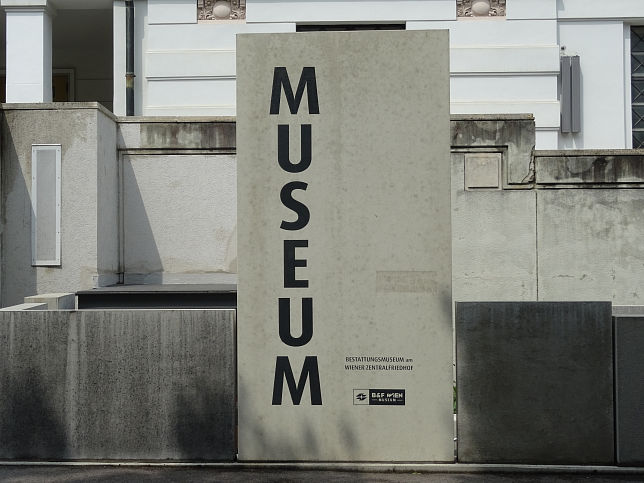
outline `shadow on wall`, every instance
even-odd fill
[[[2,268],[0,272],[0,305],[7,306],[23,303],[24,297],[37,293],[37,278],[36,269],[31,266],[31,233],[32,211],[31,202],[27,180],[31,180],[31,170],[23,172],[11,133],[5,115],[2,119],[1,161],[2,165],[1,170],[0,207],[2,231],[0,244],[1,254],[0,260]]]
[[[213,386],[212,382],[202,377],[195,380],[192,387],[176,396],[174,420],[176,425],[175,430],[178,448],[184,458],[191,460],[226,461],[235,461],[235,402],[234,394],[229,393],[231,388],[225,385]]]
[[[130,158],[124,154],[122,161],[122,180],[123,192],[122,196],[123,210],[123,257],[123,261],[126,283],[162,283],[162,275],[164,268],[147,211],[144,199]],[[166,227],[170,230],[174,227]]]
[[[0,374],[0,388],[2,392],[0,399],[0,459],[62,459],[66,456],[68,445],[64,427],[54,409],[49,402],[52,398],[38,370],[33,367],[21,370],[15,375],[9,375],[4,369]]]
[[[268,433],[261,423],[261,418],[257,418],[252,422],[245,422],[248,426],[247,432],[251,433],[253,438],[246,438],[254,444],[253,454],[268,455],[264,459],[270,461],[270,455],[280,455],[272,461],[325,461],[329,459],[321,453],[326,455],[330,452],[321,446],[324,444],[316,434],[316,429],[307,420],[289,433],[285,431],[278,435]],[[333,451],[345,451],[340,455],[336,455],[337,461],[357,461],[365,450],[358,435],[353,429],[354,422],[347,418],[341,418],[338,423],[338,428],[329,428],[338,434],[341,440],[334,444]],[[252,400],[253,396],[238,380],[239,401]],[[287,390],[284,396],[285,409],[292,410],[290,397]],[[308,382],[301,405],[307,405],[308,389]],[[283,434],[293,434],[293,438],[284,437]],[[243,455],[244,451],[238,449],[238,453]],[[361,479],[356,476],[356,481]],[[370,445],[369,440],[365,444]]]

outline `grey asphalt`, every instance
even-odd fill
[[[409,472],[374,472],[319,470],[224,468],[218,467],[181,467],[159,466],[148,467],[118,466],[40,466],[0,466],[0,482],[7,483],[76,482],[240,482],[248,483],[271,482],[322,482],[337,483],[360,482],[388,483],[393,482],[443,482],[447,483],[476,482],[508,483],[519,482],[557,483],[562,482],[644,482],[644,474],[612,474],[587,472],[559,473],[465,472],[433,473]]]

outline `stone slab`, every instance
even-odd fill
[[[644,316],[644,306],[640,305],[612,305],[612,316]]]
[[[24,304],[19,304],[3,308],[0,309],[0,311],[14,311],[37,310],[49,310],[47,303],[22,303]]]
[[[632,466],[644,466],[644,414],[641,410],[644,406],[644,354],[642,350],[644,346],[644,314],[640,309],[639,316],[620,315],[614,317],[615,337],[615,359],[616,455],[618,464]]]
[[[490,188],[499,188],[500,184],[500,169],[502,157],[502,153],[465,153],[465,189]]]
[[[446,31],[371,32],[321,32],[237,36],[238,233],[239,397],[239,460],[378,461],[453,461],[450,191],[448,40]],[[285,331],[279,334],[279,301],[281,297],[292,314],[283,316]],[[313,329],[303,330],[302,316],[310,299]],[[279,129],[286,130],[290,139],[278,141]],[[283,381],[291,369],[293,390]],[[290,91],[283,88],[285,75],[289,77]],[[306,147],[308,138],[311,144],[310,164]],[[282,168],[279,163],[278,143],[282,148]],[[296,389],[302,373],[301,391]]]
[[[4,348],[0,362],[0,459],[41,460],[102,459],[233,461],[235,453],[235,353],[234,348],[235,310],[135,311],[56,312],[0,312],[0,347]]]
[[[467,302],[456,304],[456,332],[458,415],[458,461],[464,463],[583,464],[614,464],[612,329],[610,302]]]
[[[49,310],[71,310],[75,309],[75,293],[50,293],[48,294],[43,294],[25,297],[24,299],[25,303],[46,303]]]

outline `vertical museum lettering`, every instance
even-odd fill
[[[322,400],[317,356],[310,356],[305,357],[297,384],[288,356],[276,356],[272,404],[281,406],[285,379],[294,405],[299,405],[308,379],[312,405],[322,405]],[[283,91],[291,115],[297,114],[305,91],[307,95],[308,114],[319,114],[319,110],[315,72],[315,67],[303,67],[295,95],[285,67],[274,67],[270,109],[271,116],[279,114]],[[291,126],[287,124],[277,124],[278,151],[277,155],[279,167],[288,173],[296,174],[304,172],[310,165],[312,160],[312,124],[300,124],[300,157],[295,163],[290,158],[290,134]],[[279,338],[285,345],[292,347],[301,347],[310,342],[313,336],[313,297],[302,297],[301,336],[293,337],[291,329],[291,297],[279,297],[278,305]],[[308,280],[297,278],[296,267],[307,267],[307,259],[301,255],[303,249],[308,248],[308,239],[284,239],[283,244],[283,284],[285,289],[296,288],[309,288]],[[306,227],[310,219],[310,211],[304,203],[294,198],[293,193],[297,191],[306,191],[308,184],[302,181],[294,180],[285,184],[280,190],[280,199],[283,205],[296,214],[296,219],[292,221],[281,220],[280,229],[289,232],[295,232]]]

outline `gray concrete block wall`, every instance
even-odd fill
[[[464,190],[464,153],[452,153],[452,199],[453,301],[503,300],[535,300],[537,296],[537,256],[535,248],[536,228],[535,217],[536,195],[533,190],[506,190],[496,189]]]
[[[639,312],[639,315],[618,315],[614,317],[615,337],[615,361],[616,451],[617,463],[621,465],[636,466],[644,466],[644,354],[642,350],[644,346],[644,307],[630,307],[631,310],[619,310],[619,312]]]
[[[586,464],[614,464],[613,397],[613,367],[611,305],[607,302],[482,302],[484,303],[456,303],[456,348],[458,411],[458,461],[465,463]]]
[[[30,296],[24,298],[24,303],[44,303],[49,310],[74,310],[76,304],[75,299],[76,297],[74,293],[52,293],[48,294],[43,294]]]
[[[100,242],[101,260],[117,253],[117,237],[105,234],[115,233],[117,206],[106,206],[116,195],[102,196],[106,188],[113,192],[116,188],[115,143],[115,118],[98,103],[61,103],[55,104],[12,104],[3,111],[1,156],[3,175],[3,184],[0,202],[2,209],[2,306],[20,303],[26,295],[53,292],[74,292],[80,289],[94,287],[105,267],[113,267],[115,263],[102,263],[99,270],[99,235],[103,238]],[[31,227],[32,221],[31,198],[31,144],[60,144],[62,153],[61,168],[61,266],[35,267],[31,265]]]
[[[644,277],[644,245],[640,242],[644,236],[644,189],[575,189],[537,190],[537,228],[539,300],[610,300],[616,304],[640,304],[644,296],[641,281]]]
[[[167,311],[0,312],[0,346],[5,354],[0,359],[0,459],[123,459],[232,461],[235,454],[235,310],[187,310]]]

